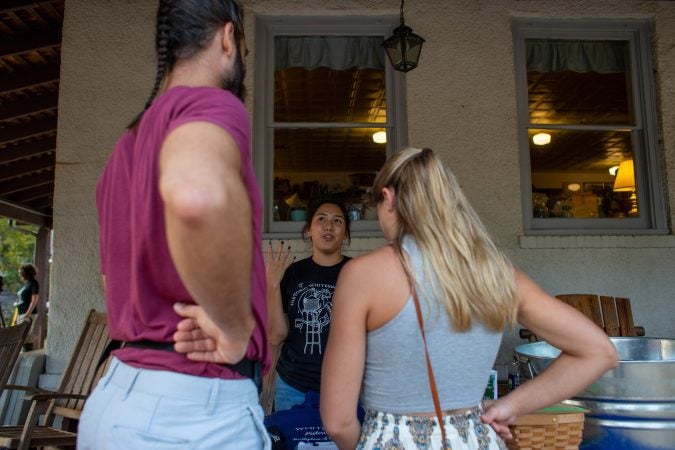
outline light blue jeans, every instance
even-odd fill
[[[259,404],[256,386],[251,380],[226,380],[193,376],[166,371],[138,369],[125,364],[114,358],[107,373],[100,381],[86,402],[79,423],[77,448],[81,450],[144,449],[176,450],[181,449],[270,449],[271,444],[263,423],[263,411]]]
[[[276,412],[290,409],[292,406],[304,403],[305,399],[305,393],[294,388],[282,380],[281,376],[277,372],[275,388],[275,396],[274,411]]]

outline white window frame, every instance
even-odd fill
[[[286,128],[324,128],[328,126],[341,127],[387,128],[387,158],[407,145],[406,87],[404,74],[394,70],[385,55],[385,78],[387,113],[386,124],[372,123],[318,123],[310,122],[274,123],[274,37],[281,35],[366,35],[370,36],[381,35],[384,42],[400,19],[396,16],[321,16],[274,16],[258,15],[256,19],[254,87],[254,122],[253,157],[256,174],[263,198],[264,210],[264,235],[271,237],[298,237],[301,233],[304,222],[273,222],[273,180],[274,130]],[[351,237],[380,235],[379,227],[376,220],[359,220],[351,223]]]
[[[657,132],[656,98],[654,84],[650,25],[648,20],[634,19],[625,20],[581,19],[537,19],[513,18],[512,23],[518,116],[518,131],[520,155],[522,206],[524,230],[525,235],[576,235],[667,234],[668,230],[663,188],[661,153]],[[631,130],[640,216],[633,218],[534,218],[531,197],[531,173],[528,134],[528,128],[547,128],[565,130]],[[529,124],[528,96],[525,39],[564,39],[615,40],[628,41],[631,62],[632,100],[634,106],[635,124],[628,126],[596,125],[580,126]]]

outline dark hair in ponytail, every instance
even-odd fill
[[[37,270],[35,266],[31,264],[26,264],[21,266],[20,271],[20,275],[26,280],[31,280],[29,281],[35,280],[35,279],[37,275]]]
[[[211,39],[218,28],[229,22],[233,23],[235,30],[235,40],[238,45],[244,34],[243,23],[243,10],[236,0],[160,0],[157,15],[156,40],[157,68],[155,81],[150,95],[143,110],[134,119],[127,128],[135,128],[138,124],[144,113],[151,105],[160,89],[166,73],[170,72],[178,60],[190,58],[204,48]]]

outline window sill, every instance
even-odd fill
[[[519,236],[520,249],[558,249],[581,248],[675,248],[675,235],[597,235],[581,235],[559,236],[544,235],[540,236]]]
[[[302,233],[300,232],[268,232],[263,234],[263,240],[277,240],[281,239],[294,240],[303,240]],[[367,231],[369,230],[361,231],[356,231],[352,230],[351,235],[351,240],[358,239],[383,239],[383,235],[381,231],[377,230]]]

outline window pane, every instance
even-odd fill
[[[302,227],[302,209],[325,197],[334,197],[346,203],[351,217],[359,217],[351,230],[357,233],[379,232],[375,210],[369,203],[369,191],[376,172],[395,149],[406,145],[405,103],[398,98],[405,99],[405,79],[392,71],[382,43],[391,32],[392,17],[373,20],[374,16],[314,17],[303,16],[293,17],[261,17],[256,32],[261,42],[270,43],[256,49],[256,76],[262,89],[256,90],[256,112],[254,148],[254,162],[265,200],[265,231],[273,233],[298,232]],[[375,132],[383,133],[384,139],[373,142]],[[297,212],[291,217],[291,207]]]
[[[358,219],[376,220],[374,207],[369,204],[369,192],[377,170],[382,166],[386,158],[386,143],[374,143],[373,134],[385,130],[384,128],[324,128],[320,129],[275,129],[274,148],[274,221],[303,220],[301,212],[291,216],[291,210],[307,208],[309,202],[328,197],[340,200],[359,211]]]
[[[555,19],[513,18],[512,22],[514,31],[519,135],[523,179],[527,181],[523,194],[524,232],[529,235],[591,235],[640,234],[669,231],[663,189],[654,83],[652,22],[647,19]],[[608,171],[620,167],[617,176]],[[548,133],[547,140],[535,134]]]
[[[603,124],[630,125],[635,124],[629,100],[631,83],[628,50],[628,43],[624,41],[586,41],[530,39],[526,40],[529,117],[530,124]]]
[[[532,172],[532,209],[534,218],[617,218],[638,216],[631,136],[630,131],[571,131],[531,129],[528,132],[529,137],[530,163]],[[536,134],[546,133],[551,137],[548,144],[538,145],[534,143]],[[612,167],[621,167],[618,175],[613,175],[609,172]]]
[[[386,107],[385,76],[384,69],[358,69],[334,70],[322,67],[312,70],[294,67],[275,71],[275,87],[274,120],[278,122],[349,122],[386,123]]]

